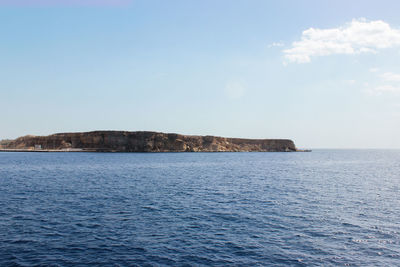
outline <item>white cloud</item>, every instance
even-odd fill
[[[244,95],[245,91],[245,86],[240,82],[228,82],[225,86],[225,92],[229,98],[235,99],[239,99],[240,98]]]
[[[310,28],[304,31],[300,41],[293,42],[291,48],[283,50],[285,57],[289,62],[306,63],[311,61],[311,57],[320,56],[325,56],[335,54],[348,54],[371,53],[375,53],[380,49],[400,46],[400,30],[392,28],[389,24],[381,20],[372,21],[368,21],[364,19],[354,19],[344,26],[330,29],[324,29]]]
[[[400,74],[396,74],[391,72],[386,72],[379,76],[385,81],[388,82],[400,82]]]

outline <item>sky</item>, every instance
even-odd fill
[[[212,135],[249,138],[290,138],[301,148],[400,148],[400,24],[400,1],[337,0],[333,1],[289,0],[270,1],[264,0],[140,0],[39,0],[0,0],[0,139],[11,138],[29,134],[46,135],[54,133],[100,130],[156,131],[198,135]]]

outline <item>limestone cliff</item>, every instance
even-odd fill
[[[87,151],[110,152],[202,152],[257,151],[263,152],[292,151],[297,151],[293,141],[285,139],[252,139],[230,138],[211,136],[199,136],[183,135],[172,133],[165,133],[142,131],[133,132],[123,131],[94,131],[92,132],[70,133],[60,133],[47,136],[27,136],[21,137],[3,144],[3,149],[53,150],[76,150]]]

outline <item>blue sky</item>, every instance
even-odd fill
[[[84,2],[63,0],[45,1],[0,0],[0,107],[1,117],[0,138],[14,138],[26,134],[45,135],[58,132],[101,130],[146,130],[190,134],[256,138],[289,138],[294,140],[298,147],[317,148],[400,148],[400,30],[400,1],[264,1],[246,0],[178,1],[166,0],[120,1],[117,6],[109,1],[88,0]]]

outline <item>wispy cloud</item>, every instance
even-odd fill
[[[280,41],[281,42],[274,42],[268,45],[268,48],[275,47],[280,47],[284,46],[284,43]]]
[[[356,80],[345,80],[344,82],[350,85],[354,85],[356,82]]]
[[[0,6],[4,6],[27,7],[31,7],[60,6],[125,6],[131,4],[133,0],[0,0]]]
[[[375,91],[379,93],[387,93],[385,92],[399,93],[400,91],[400,85],[391,85],[385,84],[387,85],[381,85],[374,88]]]
[[[391,72],[387,72],[380,75],[380,76],[384,81],[391,82],[400,82],[400,74],[396,74]]]
[[[371,68],[368,70],[372,73],[378,72],[379,70],[379,68]]]
[[[373,95],[380,95],[386,93],[400,93],[400,74],[391,72],[387,72],[379,74],[379,70],[378,69],[375,71],[371,71],[377,74],[375,75],[378,79],[377,85],[371,87],[367,82],[364,86],[368,89],[367,90],[368,92]]]
[[[290,62],[305,63],[310,62],[312,57],[333,55],[334,54],[348,54],[375,53],[380,49],[400,46],[400,30],[392,28],[389,24],[381,20],[372,21],[368,21],[364,19],[354,19],[342,27],[327,29],[310,28],[302,32],[301,40],[293,42],[291,48],[283,50],[285,59]]]

